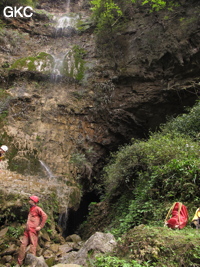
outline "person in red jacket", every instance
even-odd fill
[[[39,202],[39,198],[36,196],[30,196],[29,199],[30,209],[26,225],[26,229],[25,229],[21,245],[19,251],[18,260],[18,264],[21,266],[25,257],[26,249],[29,244],[30,246],[30,253],[31,253],[36,256],[36,250],[38,242],[38,237],[39,231],[43,228],[45,224],[47,219],[47,214],[36,204]]]

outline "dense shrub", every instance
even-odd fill
[[[119,151],[112,155],[111,161],[104,169],[104,177],[107,196],[111,199],[115,196],[125,193],[124,189],[132,192],[132,199],[129,200],[128,209],[124,203],[127,212],[122,217],[117,219],[122,223],[112,232],[119,235],[128,230],[129,228],[142,223],[159,223],[163,221],[169,207],[173,202],[178,201],[186,203],[193,203],[193,205],[199,205],[199,199],[198,194],[200,186],[200,144],[192,137],[196,137],[200,131],[199,114],[199,103],[186,115],[180,116],[167,123],[161,132],[152,134],[148,140],[143,141],[133,140],[132,144],[122,147]]]
[[[148,186],[149,189],[155,187],[164,193],[172,189],[174,185],[174,181],[182,181],[181,186],[185,182],[194,182],[198,183],[199,174],[198,171],[199,165],[200,147],[198,143],[193,141],[189,138],[182,137],[177,134],[168,134],[164,135],[160,134],[153,134],[148,141],[136,141],[132,144],[121,148],[117,153],[113,155],[110,164],[105,167],[105,182],[108,194],[123,184],[125,184],[132,189],[138,188],[139,185],[142,181],[142,186]],[[148,183],[143,184],[144,181],[148,181]],[[184,181],[180,180],[184,176]]]
[[[174,132],[175,131],[182,134],[188,135],[196,139],[199,139],[200,135],[200,102],[196,102],[198,103],[193,107],[194,108],[188,109],[188,112],[173,119],[172,119],[162,127],[162,132],[165,133],[173,131]]]

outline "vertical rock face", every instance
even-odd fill
[[[166,119],[166,115],[171,116],[176,115],[183,111],[185,106],[193,105],[198,96],[199,90],[199,33],[198,18],[199,4],[181,6],[173,12],[150,13],[145,9],[136,8],[129,10],[128,19],[121,30],[109,40],[109,36],[96,40],[90,20],[86,1],[71,1],[70,6],[64,1],[58,1],[56,6],[54,1],[41,1],[38,8],[45,9],[44,13],[35,11],[33,17],[25,20],[20,18],[7,20],[3,18],[9,30],[3,32],[2,44],[0,48],[1,60],[1,83],[10,95],[7,120],[4,130],[6,136],[1,135],[5,141],[10,140],[10,168],[26,173],[39,174],[46,171],[40,167],[39,159],[47,166],[55,177],[63,177],[71,182],[78,177],[84,186],[84,190],[89,190],[92,184],[92,176],[98,174],[103,165],[105,156],[120,145],[129,142],[133,137],[142,138],[147,137],[149,129],[154,130]],[[79,27],[68,24],[62,24],[57,30],[58,20],[65,15],[67,9],[77,14]],[[108,43],[112,41],[112,52]],[[63,60],[62,64],[58,63],[58,59]]]

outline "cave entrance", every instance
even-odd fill
[[[68,209],[67,214],[68,212],[67,216],[63,216],[61,226],[63,230],[63,236],[65,237],[72,234],[76,233],[76,232],[78,228],[87,218],[87,216],[89,212],[89,207],[90,203],[94,202],[98,202],[100,201],[100,197],[95,190],[87,193],[82,197],[78,210],[75,211],[73,208]],[[65,226],[65,227],[62,226],[66,225]]]

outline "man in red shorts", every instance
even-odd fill
[[[45,224],[47,219],[47,214],[36,204],[39,202],[39,198],[36,196],[30,196],[29,198],[30,210],[28,216],[26,227],[21,245],[19,251],[18,260],[18,264],[21,266],[25,257],[26,249],[29,244],[30,244],[30,253],[31,253],[36,256],[36,250],[38,242],[38,237],[39,231],[43,228]]]

